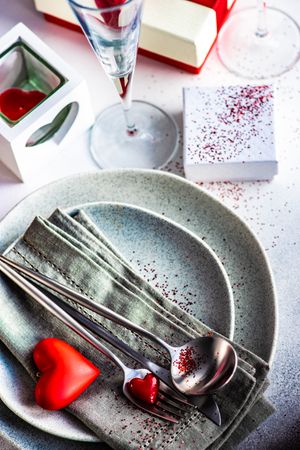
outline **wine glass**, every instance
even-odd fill
[[[257,7],[246,8],[231,15],[222,28],[219,34],[217,45],[217,51],[220,59],[224,66],[231,72],[241,77],[252,79],[266,79],[276,77],[290,70],[300,58],[300,30],[298,25],[293,18],[284,12],[276,8],[266,6],[266,0],[257,0]]]
[[[101,168],[159,168],[165,165],[172,157],[176,151],[178,144],[178,130],[175,121],[161,109],[147,102],[141,101],[132,101],[131,97],[133,76],[136,63],[137,50],[140,31],[143,0],[68,0],[85,34],[103,68],[117,89],[121,102],[102,111],[97,118],[91,133],[90,148],[94,159]]]

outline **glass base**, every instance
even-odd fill
[[[292,18],[282,11],[275,8],[267,8],[266,13],[267,26],[268,32],[266,36],[261,37],[256,34],[256,30],[258,19],[258,13],[257,8],[252,7],[238,12],[230,16],[222,28],[219,34],[217,46],[217,51],[220,59],[224,66],[231,72],[241,77],[252,79],[266,79],[276,77],[290,70],[298,60],[300,56],[300,30],[298,25]]]
[[[90,147],[92,155],[97,164],[102,168],[141,168],[158,169],[164,166],[175,154],[178,146],[178,129],[176,123],[172,118],[159,108],[149,103],[141,101],[133,101],[131,115],[138,131],[132,136],[127,133],[124,114],[120,104],[114,105],[104,110],[97,118],[91,134],[91,138]]]

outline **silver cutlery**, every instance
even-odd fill
[[[161,385],[161,390],[163,390],[164,395],[168,396],[170,400],[174,397],[179,403],[183,403],[188,406],[197,406],[201,412],[210,420],[214,423],[219,426],[221,425],[221,415],[217,404],[212,396],[193,397],[187,401],[186,397],[174,390],[174,386],[170,380],[170,372],[149,360],[139,353],[135,351],[125,343],[106,331],[94,322],[93,322],[66,303],[61,300],[57,297],[54,297],[52,301],[57,303],[58,305],[82,324],[96,334],[102,337],[141,364],[145,368],[149,368],[154,374],[158,373],[161,380],[167,382]],[[1,269],[1,260],[0,262],[0,271]]]
[[[197,406],[200,411],[210,420],[220,427],[221,424],[221,416],[219,408],[212,396],[201,396],[187,398],[179,393],[174,391],[174,387],[170,375],[170,371],[153,362],[140,353],[135,350],[112,334],[108,332],[102,327],[59,298],[56,297],[52,300],[79,322],[91,331],[139,363],[145,368],[148,369],[157,376],[160,380],[164,382],[164,394],[168,395],[169,394],[178,401],[190,406]]]
[[[177,423],[185,414],[190,409],[189,405],[185,405],[182,401],[178,402],[176,398],[172,396],[170,389],[161,382],[159,384],[159,390],[157,402],[154,404],[149,404],[142,401],[133,396],[129,388],[129,382],[134,378],[143,378],[151,372],[146,369],[134,369],[126,366],[119,357],[106,347],[70,315],[60,307],[29,281],[6,264],[0,261],[0,271],[14,282],[24,291],[28,294],[36,301],[77,334],[117,365],[123,372],[124,376],[122,390],[127,399],[139,408],[153,415],[170,422]]]
[[[233,347],[226,339],[215,336],[208,336],[196,338],[191,340],[182,346],[176,347],[170,345],[162,339],[149,331],[123,317],[106,307],[91,300],[87,297],[60,283],[19,264],[5,257],[0,255],[0,260],[33,280],[38,282],[56,292],[66,296],[70,299],[110,320],[155,342],[167,350],[171,359],[170,372],[171,380],[176,389],[186,395],[193,396],[197,396],[205,394],[210,394],[218,390],[227,384],[232,378],[236,370],[237,364],[237,355]]]

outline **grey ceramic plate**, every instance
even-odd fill
[[[72,216],[72,211],[82,208],[125,258],[141,275],[162,293],[189,313],[193,315],[215,330],[232,339],[234,332],[234,311],[232,291],[228,277],[220,261],[208,245],[194,234],[170,220],[143,208],[117,203],[109,203],[98,202],[77,206],[68,211]]]
[[[79,208],[83,209],[126,259],[135,266],[137,271],[162,292],[166,294],[184,309],[202,320],[217,331],[232,339],[234,331],[234,311],[232,291],[228,277],[221,263],[211,249],[195,235],[168,219],[144,209],[123,204],[101,203],[91,203],[67,209],[70,215]],[[72,416],[63,412],[50,413],[43,411],[32,402],[33,382],[20,364],[19,365],[5,348],[0,358],[0,398],[10,409],[26,421],[40,429],[62,437],[86,441],[96,439],[77,419],[72,424]],[[63,426],[57,428],[58,420]]]
[[[101,171],[73,176],[57,181],[38,190],[19,203],[0,223],[0,251],[4,251],[26,228],[35,215],[40,214],[45,216],[51,213],[56,206],[67,208],[75,204],[100,201],[124,202],[143,207],[172,219],[185,227],[209,244],[224,265],[233,287],[235,310],[235,320],[234,339],[270,363],[274,354],[276,331],[276,304],[273,279],[266,256],[259,242],[245,223],[231,211],[211,196],[192,183],[173,175],[157,171],[129,170],[118,171]]]

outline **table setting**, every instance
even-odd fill
[[[60,4],[41,0],[28,1],[1,17],[0,60],[0,145],[1,151],[0,182],[0,376],[0,446],[4,449],[90,449],[95,448],[138,449],[297,449],[299,434],[298,376],[300,367],[295,351],[297,332],[297,270],[299,237],[298,174],[298,91],[300,44],[300,9],[293,0],[288,11],[280,9],[279,2],[225,2],[176,0],[175,4],[135,0],[66,0]],[[240,33],[240,39],[231,41],[234,32]],[[247,13],[249,29],[242,24]]]

